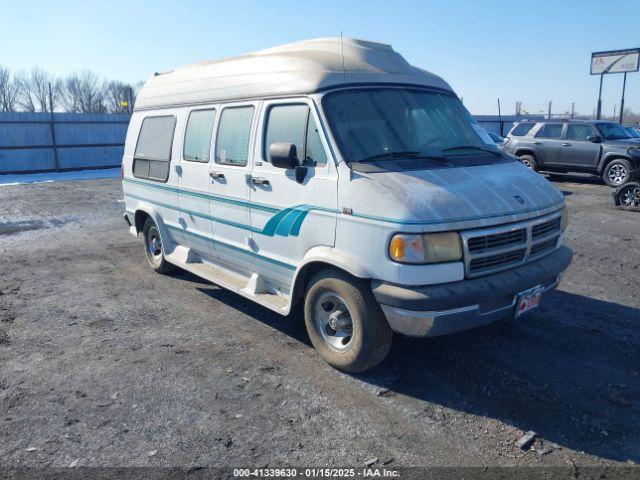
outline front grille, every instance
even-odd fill
[[[561,228],[561,218],[557,218],[552,220],[539,224],[533,226],[532,231],[532,237],[534,240],[539,238],[544,237],[554,232],[559,232]]]
[[[461,237],[463,241],[465,272],[467,277],[475,277],[497,272],[518,266],[526,263],[534,258],[538,258],[554,250],[561,232],[561,218],[558,212],[545,217],[524,222],[486,229],[462,232]]]

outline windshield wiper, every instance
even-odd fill
[[[412,158],[434,159],[437,160],[447,160],[441,156],[436,156],[423,154],[419,151],[411,150],[407,150],[405,151],[395,151],[378,154],[358,160],[356,162],[364,162],[380,160],[390,160],[407,157]]]
[[[402,151],[396,151],[386,152],[379,154],[373,155],[356,161],[363,162],[377,160],[389,159],[393,159],[401,157],[412,157],[416,155],[420,154],[420,151],[410,150],[406,150]]]
[[[459,146],[455,146],[442,149],[443,152],[456,150],[463,149],[480,151],[489,153],[502,157],[503,155],[499,152],[484,148],[473,145],[461,145]]]

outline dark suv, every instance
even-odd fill
[[[537,171],[562,172],[583,172],[601,176],[607,185],[617,187],[629,181],[637,174],[640,167],[640,139],[631,137],[624,127],[616,123],[603,121],[522,121],[513,127],[501,148],[507,153],[518,156],[524,164]]]

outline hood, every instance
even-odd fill
[[[555,211],[564,204],[564,195],[546,179],[518,162],[508,162],[499,164],[454,168],[428,169],[408,171],[383,171],[372,173],[353,172],[350,200],[354,214],[358,213],[363,217],[409,225],[421,225],[425,231],[476,228],[524,220]],[[379,201],[370,201],[374,197]]]
[[[617,147],[625,149],[631,146],[640,147],[640,138],[630,138],[626,139],[606,140],[603,143],[607,146],[613,147]]]

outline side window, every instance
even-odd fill
[[[327,160],[325,152],[321,142],[318,130],[309,108],[305,103],[295,105],[275,105],[268,109],[263,147],[263,157],[268,163],[269,159],[269,149],[271,144],[281,142],[296,144],[297,154],[301,164],[312,166],[319,165],[325,165]]]
[[[303,103],[296,105],[277,105],[269,108],[267,115],[265,140],[263,145],[264,159],[269,162],[269,150],[271,145],[278,142],[293,143],[296,147],[298,158],[300,159],[304,158],[304,150],[305,132],[306,124],[309,113],[309,107]]]
[[[147,117],[143,120],[138,138],[134,155],[133,171],[134,177],[145,178],[165,182],[168,178],[171,153],[176,120],[175,116],[157,116],[155,117]]]
[[[567,139],[576,140],[586,141],[587,137],[595,135],[595,130],[591,125],[581,124],[569,124],[567,128]]]
[[[533,123],[519,123],[510,133],[511,136],[526,136],[535,124]]]
[[[247,107],[234,107],[226,108],[222,111],[219,124],[216,143],[215,162],[219,164],[225,164],[239,166],[244,166],[247,164],[248,150],[254,107],[251,106]]]
[[[216,112],[213,108],[208,110],[197,110],[190,112],[185,133],[183,153],[183,159],[185,160],[206,163],[209,161],[213,126]]]
[[[537,133],[536,138],[560,139],[562,135],[563,124],[546,123]]]

